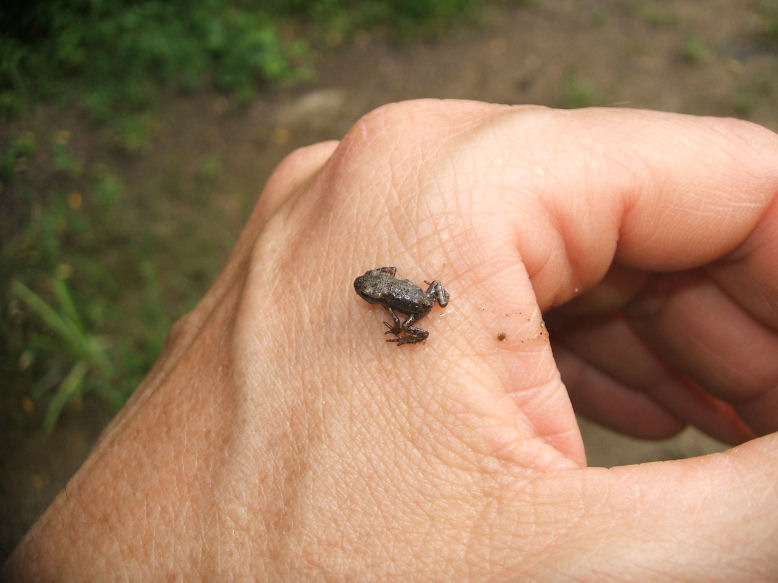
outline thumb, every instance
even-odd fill
[[[689,459],[604,469],[595,468],[581,471],[580,491],[584,517],[570,533],[573,539],[564,548],[578,548],[579,552],[568,556],[586,557],[585,561],[567,565],[571,574],[589,580],[645,581],[648,572],[652,581],[758,582],[778,580],[778,457],[778,434],[771,434],[722,453]]]

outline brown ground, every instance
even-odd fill
[[[440,41],[405,44],[366,34],[325,58],[316,82],[297,89],[261,97],[245,108],[233,108],[224,97],[212,95],[170,99],[160,115],[161,125],[149,152],[126,163],[122,171],[126,182],[141,191],[177,173],[192,175],[196,163],[216,154],[225,166],[211,186],[209,196],[217,196],[220,213],[213,228],[217,251],[224,254],[272,167],[292,148],[325,139],[339,138],[359,116],[386,102],[421,97],[465,98],[507,103],[532,103],[568,107],[603,105],[649,108],[692,113],[745,117],[778,131],[778,40],[767,38],[765,9],[778,10],[775,2],[743,0],[674,1],[608,0],[541,0],[527,7],[488,9],[479,27],[455,30]],[[107,418],[89,401],[81,412],[66,414],[52,438],[17,436],[0,478],[0,553],[6,554],[80,464]],[[587,423],[581,424],[592,465],[611,465],[690,456],[714,450],[721,446],[691,430],[663,443],[647,443],[618,436]],[[178,224],[158,228],[185,229],[195,221],[180,207],[174,215]],[[171,257],[171,269],[179,258]]]

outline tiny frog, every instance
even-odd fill
[[[412,325],[426,315],[436,303],[445,308],[449,300],[449,295],[438,279],[431,282],[424,281],[430,286],[425,291],[408,279],[396,279],[396,267],[382,267],[377,269],[373,269],[356,278],[354,285],[356,292],[367,302],[381,305],[388,310],[395,324],[384,323],[388,329],[384,334],[394,334],[397,338],[388,339],[387,342],[396,342],[400,345],[420,342],[428,337],[429,332]],[[400,312],[409,316],[403,323],[394,311]]]

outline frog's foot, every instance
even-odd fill
[[[399,336],[403,330],[402,326],[399,320],[397,320],[394,325],[392,325],[385,321],[382,323],[389,329],[384,334],[393,334]],[[391,341],[397,341],[395,340],[388,340]]]
[[[408,326],[401,330],[405,333],[403,335],[397,334],[398,338],[394,339],[387,339],[387,342],[397,342],[399,346],[405,344],[417,343],[423,341],[429,336],[429,332],[425,330],[412,326]]]
[[[418,343],[425,339],[424,337],[408,336],[401,336],[397,338],[388,339],[385,341],[390,342],[396,342],[398,346],[405,344]]]

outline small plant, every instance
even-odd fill
[[[58,278],[53,281],[52,289],[57,301],[57,307],[52,307],[42,298],[18,280],[13,282],[12,293],[27,306],[29,310],[35,314],[58,341],[59,347],[73,359],[73,364],[69,371],[55,386],[47,382],[39,383],[32,389],[30,396],[34,401],[40,400],[49,389],[55,388],[54,396],[50,398],[43,422],[43,427],[47,434],[51,433],[64,406],[69,402],[81,397],[84,391],[86,378],[93,370],[105,378],[111,378],[114,374],[114,369],[98,337],[88,331],[81,316],[76,308],[69,290],[64,280]],[[115,406],[119,406],[123,400],[119,394],[106,383],[98,389],[102,397]],[[46,341],[39,337],[30,350],[45,348]]]
[[[561,101],[562,107],[571,109],[576,108],[590,107],[598,103],[597,90],[592,84],[574,74],[569,74],[563,83],[561,91]]]
[[[32,157],[35,153],[37,148],[37,142],[35,136],[31,133],[24,133],[13,140],[5,152],[0,157],[0,179],[4,182],[13,178],[16,173],[24,167],[28,158]]]
[[[706,47],[699,39],[694,36],[691,36],[687,38],[682,51],[683,60],[690,64],[700,64],[706,57],[708,52]]]
[[[70,140],[70,132],[66,130],[60,130],[56,135],[53,142],[51,154],[52,160],[52,165],[54,170],[72,179],[76,178],[81,174],[83,169],[81,165],[68,148]]]

